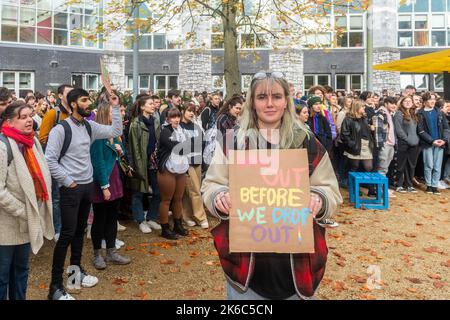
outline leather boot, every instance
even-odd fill
[[[182,219],[175,219],[174,217],[174,226],[173,231],[178,234],[182,236],[186,236],[188,235],[188,231],[185,229],[184,228],[182,224]]]

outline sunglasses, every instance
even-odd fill
[[[265,72],[261,71],[259,72],[258,72],[254,75],[252,80],[260,80],[268,78],[280,79],[285,78],[285,76],[283,72],[276,71],[272,72]]]

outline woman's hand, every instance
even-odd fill
[[[134,169],[130,167],[127,168],[129,168],[127,172],[127,176],[131,178],[133,177],[133,175]]]
[[[220,212],[228,215],[231,208],[231,198],[229,192],[220,192],[216,197],[214,200],[214,204],[217,210],[220,211]]]
[[[317,193],[311,192],[310,195],[310,201],[309,208],[314,218],[315,218],[322,208],[323,204],[323,200],[322,199]]]
[[[102,189],[102,193],[103,193],[104,200],[109,201],[111,198],[111,194],[109,190],[109,188],[105,188],[107,189]]]
[[[116,144],[114,145],[116,150],[119,155],[121,155],[123,151],[121,146],[119,145],[121,144]]]
[[[119,97],[117,95],[113,94],[109,97],[109,102],[112,106],[116,106],[119,105]]]

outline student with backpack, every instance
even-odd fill
[[[23,101],[11,103],[2,113],[0,127],[2,132],[0,136],[0,300],[25,300],[29,269],[29,251],[37,254],[44,242],[44,237],[51,240],[54,235],[51,198],[50,194],[51,178],[41,147],[33,132],[32,108]]]
[[[112,126],[103,125],[83,119],[90,114],[89,107],[91,103],[88,92],[77,88],[69,92],[66,99],[71,110],[71,116],[53,129],[49,136],[45,155],[52,176],[58,183],[60,194],[60,203],[62,227],[60,236],[54,250],[52,270],[52,277],[48,299],[53,300],[74,300],[74,298],[65,291],[63,284],[63,272],[68,247],[71,246],[71,254],[68,286],[93,287],[99,282],[96,277],[88,275],[81,265],[81,260],[83,244],[83,237],[90,209],[93,189],[93,170],[90,153],[90,147],[94,140],[116,138],[122,134],[122,123],[119,105],[119,100],[116,95],[112,95],[109,100],[112,106]]]
[[[54,108],[46,112],[42,120],[39,131],[39,140],[44,150],[46,146],[49,134],[53,127],[69,117],[71,111],[69,106],[67,102],[67,95],[73,88],[71,85],[64,84],[59,86],[57,91],[60,99],[60,104]],[[57,241],[59,237],[61,230],[61,215],[59,207],[59,190],[57,181],[52,178],[52,189],[53,211],[53,220],[55,231],[55,241]]]

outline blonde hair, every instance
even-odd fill
[[[242,108],[242,113],[239,122],[239,129],[237,133],[237,139],[238,147],[241,148],[245,145],[245,140],[248,136],[251,145],[257,145],[259,134],[258,119],[256,111],[254,107],[255,91],[259,84],[265,81],[270,81],[267,85],[272,86],[276,83],[282,87],[285,97],[287,106],[284,111],[279,129],[279,149],[285,149],[290,148],[293,144],[296,131],[302,130],[307,132],[304,126],[301,126],[299,122],[296,118],[294,107],[292,101],[289,97],[289,85],[286,79],[269,77],[259,80],[253,80],[246,95],[247,98]]]
[[[45,101],[40,100],[37,104],[35,110],[36,114],[37,114],[42,118],[43,118],[45,114],[48,110],[49,108],[49,104],[48,102],[44,100]],[[43,111],[43,104],[45,103],[47,104],[47,108],[44,113]]]
[[[364,109],[365,105],[364,102],[360,100],[354,99],[350,108],[347,112],[347,116],[353,119],[358,119],[362,117],[359,113],[360,108],[363,107]]]

